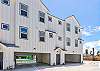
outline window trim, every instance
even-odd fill
[[[79,32],[78,28],[79,27],[75,26],[75,34],[78,34]]]
[[[75,47],[77,47],[78,47],[78,39],[75,39]],[[76,44],[76,42],[77,42],[77,43]],[[77,46],[76,46],[76,45],[77,45]]]
[[[9,31],[9,24],[1,23],[1,29],[4,30],[8,30]],[[6,29],[2,27],[4,26],[5,24],[8,28]]]
[[[53,33],[49,33],[49,38],[53,38]]]
[[[62,41],[62,37],[58,36],[58,40],[61,41]]]
[[[71,46],[71,38],[67,37],[66,38],[66,42],[67,46]],[[69,43],[69,44],[68,45],[68,43]]]
[[[8,0],[8,4],[4,3],[4,0],[1,0],[1,3],[6,5],[9,6],[10,6],[10,0]]]
[[[19,27],[19,38],[22,39],[28,40],[28,27],[20,26]],[[27,33],[23,33],[23,34],[27,34],[27,38],[22,38],[21,35],[21,28],[26,28],[27,29]]]
[[[61,25],[62,25],[62,21],[58,20],[58,24]]]
[[[71,26],[68,22],[66,25],[66,31],[70,32],[71,30]],[[69,30],[68,31],[68,29],[69,29]]]
[[[41,11],[38,11],[39,22],[45,23],[45,13]],[[41,16],[40,13],[43,13],[44,15],[44,17]],[[44,19],[44,21],[40,21],[40,18]]]
[[[28,5],[27,5],[23,3],[19,3],[19,13],[20,15],[25,17],[28,18],[29,16],[29,9]],[[27,7],[27,11],[21,8],[21,5],[23,5]],[[25,12],[27,12],[27,16],[21,14],[21,10]]]
[[[80,44],[82,44],[82,40],[80,40]]]
[[[46,42],[45,41],[45,32],[43,31],[39,31],[39,40],[41,42]],[[40,38],[44,38],[44,40],[42,41],[40,39]],[[44,34],[44,35],[40,36],[42,35],[40,33],[43,32]]]
[[[52,22],[52,17],[50,16],[48,16],[48,21],[51,22]]]
[[[80,32],[81,32],[80,28],[79,31]]]

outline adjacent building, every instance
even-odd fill
[[[81,30],[80,25],[76,18],[73,15],[68,17],[64,20],[61,19],[50,14],[49,10],[47,8],[42,2],[41,0],[0,0],[0,69],[6,69],[11,66],[14,68],[16,67],[17,63],[17,58],[20,56],[25,56],[21,58],[24,58],[26,56],[32,56],[33,61],[35,59],[36,59],[36,63],[46,63],[50,65],[54,65],[65,64],[70,62],[81,63],[83,62],[83,42],[81,38]]]

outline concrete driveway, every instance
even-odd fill
[[[45,66],[31,67],[25,68],[13,70],[16,71],[100,71],[100,61],[84,61],[84,64],[77,64],[79,63],[75,64],[75,63],[63,65],[53,66]]]

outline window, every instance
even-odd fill
[[[19,8],[20,6],[20,15],[27,17],[28,17],[28,5],[27,5],[20,3],[19,6],[20,4]]]
[[[75,26],[75,33],[78,34],[78,27]]]
[[[59,20],[58,19],[58,24],[61,25],[63,23]]]
[[[9,24],[1,23],[1,29],[5,30],[9,30]]]
[[[45,32],[43,31],[39,31],[39,37],[40,39],[39,40],[43,42],[45,42]]]
[[[1,0],[1,3],[6,5],[10,6],[10,0]]]
[[[68,46],[72,45],[71,44],[71,39],[67,37],[66,40],[67,47]]]
[[[82,40],[80,40],[80,44],[82,44]]]
[[[53,33],[49,33],[49,38],[53,38]]]
[[[20,26],[20,38],[23,39],[28,39],[28,28],[26,27]]]
[[[75,47],[78,47],[78,41],[79,40],[75,39]]]
[[[58,40],[62,41],[62,37],[58,36]]]
[[[81,31],[79,28],[79,33]]]
[[[52,17],[48,16],[48,21],[52,22]]]
[[[70,31],[70,24],[68,22],[66,26],[67,31]]]
[[[39,12],[39,21],[45,23],[45,13],[40,11]]]
[[[81,45],[83,40],[81,39],[80,39],[80,43]]]

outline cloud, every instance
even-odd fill
[[[88,49],[90,53],[91,50],[92,52],[92,48],[95,48],[95,55],[100,48],[96,48],[99,46],[100,46],[100,40],[99,40],[97,41],[86,42],[83,46],[83,53],[85,53],[85,50]],[[97,51],[97,49],[98,49],[98,50]]]
[[[85,36],[90,36],[95,34],[100,31],[100,26],[90,27],[92,26],[85,26],[83,30],[82,31],[82,35]]]
[[[94,31],[100,31],[100,26],[96,26],[95,28],[94,26]]]
[[[82,31],[82,35],[88,36],[92,35],[91,32],[88,32],[84,30]]]
[[[96,41],[86,42],[83,47],[96,48],[94,47],[100,46],[100,40]]]
[[[92,26],[85,26],[83,30],[82,28],[82,35],[87,36],[91,36],[93,31],[91,27]]]

